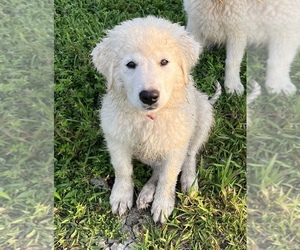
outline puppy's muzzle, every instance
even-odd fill
[[[139,97],[142,103],[146,104],[150,106],[154,104],[158,101],[159,97],[160,94],[158,90],[152,90],[148,91],[144,90],[139,93]]]

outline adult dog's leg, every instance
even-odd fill
[[[125,214],[126,210],[131,208],[133,203],[133,189],[134,187],[132,179],[133,169],[131,161],[132,159],[132,155],[130,151],[126,145],[123,145],[118,142],[107,140],[107,143],[109,150],[111,158],[111,162],[114,168],[115,172],[115,183],[114,183],[110,198],[111,209],[114,214],[118,213],[120,215]]]
[[[229,34],[226,44],[226,54],[225,77],[225,86],[226,92],[231,93],[237,92],[235,93],[240,94],[244,93],[244,88],[241,82],[240,77],[240,67],[243,57],[246,46],[246,36],[241,35],[239,36],[230,36]]]
[[[161,223],[165,222],[166,218],[171,214],[174,208],[175,198],[175,188],[178,176],[180,172],[183,161],[187,152],[186,148],[179,150],[175,150],[166,158],[164,163],[160,171],[157,185],[153,203],[152,205],[151,212],[153,216],[153,220],[156,222],[160,221]]]
[[[296,93],[296,86],[292,83],[289,75],[291,63],[292,63],[297,51],[299,45],[297,39],[292,38],[288,36],[283,35],[281,36],[275,37],[270,41],[269,46],[269,57],[267,63],[267,74],[265,86],[269,93],[280,93],[282,92],[287,95]]]
[[[149,205],[153,200],[156,188],[160,173],[161,169],[161,165],[153,167],[153,172],[151,177],[144,186],[141,191],[137,199],[137,205],[138,209],[143,209],[148,207]]]

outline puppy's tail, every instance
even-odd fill
[[[215,84],[216,90],[216,91],[214,95],[209,99],[209,102],[213,105],[219,98],[222,92],[221,86],[219,82],[217,80]]]

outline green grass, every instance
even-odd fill
[[[106,92],[104,78],[93,68],[89,54],[104,35],[104,31],[127,19],[150,14],[166,18],[174,22],[185,24],[185,17],[181,1],[177,0],[141,1],[128,2],[119,0],[83,1],[57,0],[55,4],[55,209],[54,213],[55,225],[55,249],[99,249],[98,242],[106,238],[125,240],[127,235],[120,230],[121,224],[120,218],[111,214],[109,203],[110,190],[106,188],[99,188],[90,184],[90,178],[105,178],[112,183],[114,174],[99,125],[98,112],[101,95]],[[174,211],[165,225],[156,225],[150,220],[142,229],[136,249],[246,249],[246,111],[245,96],[239,97],[223,94],[215,105],[215,126],[209,141],[199,157],[199,193],[188,196],[177,192],[177,202]],[[222,48],[206,52],[201,56],[201,61],[193,71],[194,78],[200,90],[210,95],[214,94],[214,80],[223,82],[225,54]],[[138,191],[150,176],[150,170],[140,164],[136,164],[135,173],[135,184]],[[246,68],[243,63],[242,78],[245,83]]]
[[[300,235],[298,227],[300,220],[300,174],[299,170],[300,162],[300,102],[299,95],[300,77],[299,79],[300,58],[298,54],[293,64],[291,70],[291,76],[293,83],[298,87],[298,94],[292,97],[287,97],[268,95],[263,91],[261,96],[250,105],[249,110],[251,121],[251,125],[248,129],[247,138],[247,213],[247,233],[249,246],[253,249],[298,249],[300,242]],[[260,83],[264,81],[264,62],[266,58],[266,52],[259,50],[255,52],[248,53],[249,61],[249,78],[256,77]]]
[[[0,60],[0,165],[0,249],[52,249],[53,241],[53,167],[53,23],[52,19],[53,9],[51,2],[38,1],[20,1],[13,0],[1,2],[0,10],[0,27],[1,31]]]
[[[284,99],[279,97],[273,98],[265,96],[261,96],[252,107],[255,111],[255,115],[252,116],[252,126],[249,130],[247,140],[247,175],[248,235],[249,245],[256,249],[298,249],[300,242],[300,234],[298,228],[300,221],[300,181],[299,166],[300,160],[299,156],[300,144],[299,122],[300,120],[300,106],[299,97]]]

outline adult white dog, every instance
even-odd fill
[[[187,30],[194,34],[196,38],[202,45],[208,42],[218,43],[216,44],[226,43],[226,47],[227,53],[226,58],[225,81],[225,86],[228,92],[242,93],[244,88],[240,81],[240,66],[243,56],[246,44],[260,44],[264,43],[268,44],[269,56],[267,63],[267,73],[265,85],[267,90],[271,93],[279,93],[292,94],[296,92],[296,86],[291,82],[289,74],[290,66],[295,56],[300,43],[300,0],[184,0],[184,6],[188,16]]]
[[[92,52],[93,62],[98,71],[106,77],[108,92],[103,98],[100,114],[101,123],[115,172],[115,181],[110,198],[112,212],[121,215],[132,207],[134,186],[132,178],[133,173],[132,158],[136,158],[153,168],[152,176],[142,189],[137,200],[137,208],[145,208],[153,201],[151,212],[152,212],[154,221],[164,222],[174,209],[175,187],[178,176],[181,170],[181,185],[182,191],[187,191],[192,187],[197,190],[196,171],[196,154],[200,147],[207,141],[213,122],[213,111],[207,96],[197,91],[190,75],[191,68],[196,64],[201,49],[199,44],[180,26],[163,19],[151,17],[139,18],[127,21],[109,31],[106,37],[96,47]]]

